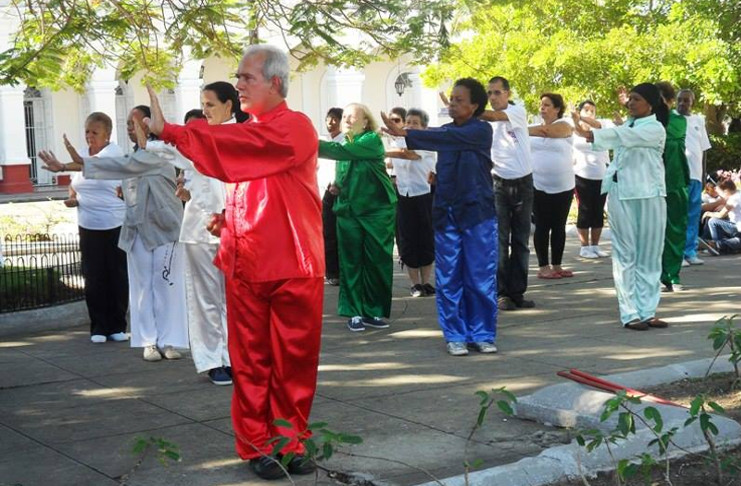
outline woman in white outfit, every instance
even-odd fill
[[[609,151],[594,151],[591,144],[581,137],[574,137],[573,146],[575,181],[575,188],[578,205],[578,212],[576,226],[580,242],[579,257],[592,259],[610,256],[600,248],[599,243],[604,223],[604,210],[606,199],[606,194],[601,194],[601,185],[609,160]],[[581,127],[585,130],[608,128],[614,125],[609,121],[596,119],[596,107],[593,101],[585,100],[578,105]]]
[[[63,202],[68,207],[77,207],[82,271],[85,279],[85,299],[90,319],[91,343],[104,343],[108,340],[118,342],[128,341],[126,315],[128,308],[128,278],[126,253],[117,247],[127,205],[118,197],[121,181],[88,180],[80,172],[76,172],[72,178],[69,198]],[[85,139],[88,147],[82,150],[82,155],[89,157],[109,157],[122,156],[123,152],[115,143],[111,143],[112,119],[102,112],[93,112],[87,118],[85,124]]]
[[[232,383],[230,359],[228,354],[224,276],[213,263],[219,246],[219,238],[209,233],[206,227],[214,214],[221,214],[225,207],[226,188],[223,182],[203,175],[196,171],[190,161],[186,159],[173,147],[157,141],[149,141],[145,150],[158,153],[183,170],[184,184],[176,193],[186,203],[180,237],[185,253],[186,297],[191,351],[197,373],[207,372],[210,380],[217,385],[228,385]],[[215,82],[204,86],[201,95],[203,115],[209,125],[246,121],[247,117],[239,108],[238,94],[231,84],[224,82]],[[186,124],[194,120],[186,115]]]

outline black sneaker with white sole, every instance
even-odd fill
[[[229,385],[233,383],[231,376],[227,372],[224,367],[217,367],[219,368],[214,368],[208,371],[208,375],[210,380],[213,384],[222,386]]]
[[[378,329],[384,329],[389,327],[389,324],[382,319],[378,317],[363,317],[362,322],[367,326],[372,327]]]

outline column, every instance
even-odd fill
[[[186,113],[191,110],[201,107],[200,94],[203,82],[201,78],[201,68],[203,64],[203,60],[189,60],[184,62],[177,79],[177,84],[174,89],[175,97],[175,113],[176,119],[168,120],[175,123],[182,124]]]
[[[0,86],[0,193],[21,193],[33,191],[29,171],[30,161],[27,155],[24,108],[24,85],[20,84],[15,86],[6,85]]]
[[[119,83],[116,77],[116,73],[115,69],[109,68],[104,68],[95,70],[86,86],[87,112],[82,114],[83,121],[91,112],[100,112],[104,113],[110,117],[113,123],[111,137],[111,141],[118,141],[116,121],[116,89]]]

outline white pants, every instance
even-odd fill
[[[608,198],[608,214],[611,231],[613,274],[619,306],[621,322],[625,325],[636,320],[645,321],[654,317],[660,300],[660,287],[661,263],[667,214],[664,196],[620,201],[614,188]]]
[[[191,350],[196,369],[199,373],[223,366],[230,366],[227,344],[227,333],[224,274],[212,263],[219,246],[212,244],[181,244],[185,251],[185,267],[188,322]]]
[[[180,348],[188,348],[188,333],[185,309],[185,292],[182,249],[178,243],[169,243],[148,251],[137,236],[127,258],[130,288],[131,342],[131,347],[143,347],[153,345],[160,347],[169,346]]]

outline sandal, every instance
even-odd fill
[[[560,279],[563,277],[560,273],[548,270],[550,271],[545,271],[547,272],[540,271],[537,273],[537,277],[541,279]]]
[[[562,269],[556,272],[557,273],[562,277],[567,278],[569,278],[574,276],[573,271],[566,269]]]

